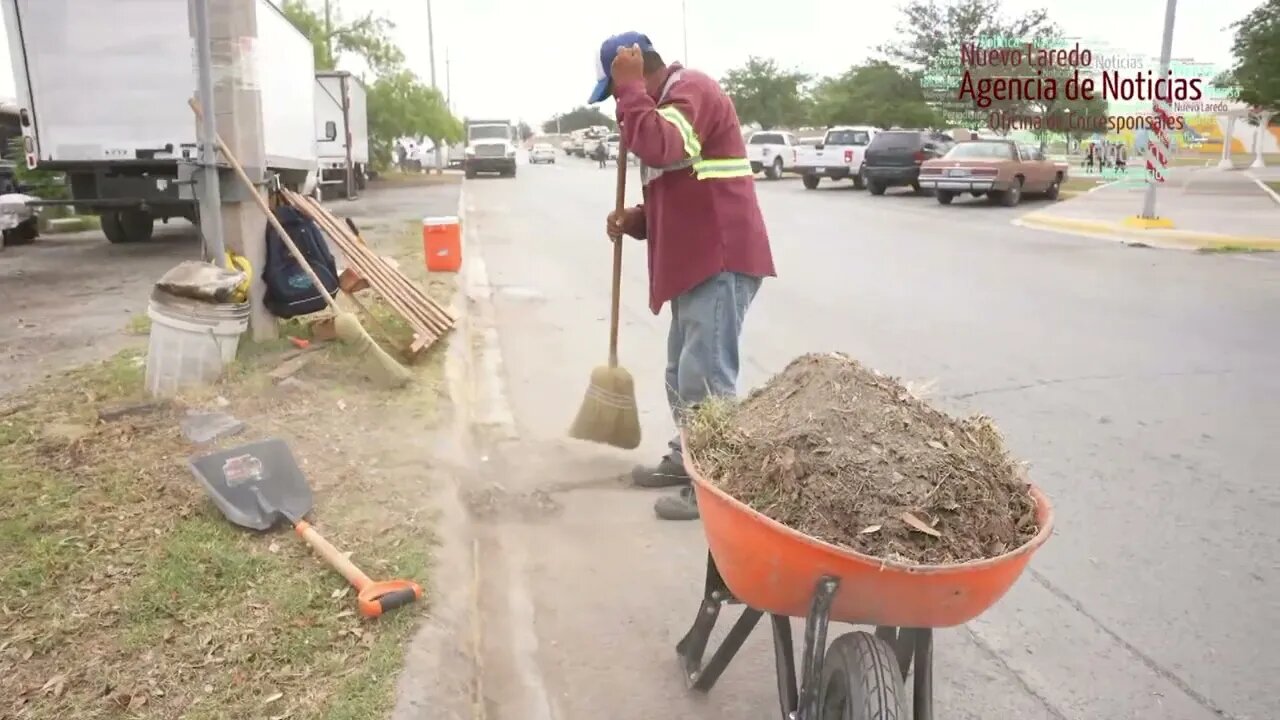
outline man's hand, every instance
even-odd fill
[[[612,82],[615,87],[619,84],[644,80],[644,64],[642,52],[637,44],[631,47],[619,49],[611,65],[611,71],[610,75]]]
[[[606,230],[608,237],[615,242],[621,239],[624,234],[633,234],[638,225],[643,219],[643,209],[636,207],[624,209],[620,214],[616,211],[610,212],[607,217]]]

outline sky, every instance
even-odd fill
[[[447,89],[457,116],[506,117],[535,125],[585,102],[595,81],[594,57],[606,36],[629,30],[646,32],[667,61],[677,60],[719,78],[752,55],[774,58],[780,65],[815,74],[837,74],[873,55],[876,46],[893,41],[899,3],[862,0],[789,0],[785,3],[735,0],[649,0],[623,3],[595,0],[430,0],[434,31],[436,83],[442,91]],[[1159,0],[1076,0],[1050,3],[1042,0],[1003,0],[1007,15],[1045,6],[1067,35],[1080,37],[1097,52],[1159,56],[1165,4]],[[1247,14],[1260,0],[1181,0],[1176,17],[1172,56],[1225,67],[1230,66],[1231,23]],[[404,51],[408,66],[429,82],[431,74],[426,0],[332,0],[347,18],[370,12],[394,22],[393,38]],[[0,71],[0,99],[14,96],[12,73]],[[344,61],[345,69],[360,71],[359,63]],[[0,62],[8,66],[7,40]],[[606,102],[601,109],[612,115],[612,103]],[[307,0],[318,7],[324,0]]]

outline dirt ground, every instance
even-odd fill
[[[48,256],[60,251],[66,259],[113,257],[86,237],[24,248],[23,268],[44,255],[43,277],[57,289],[45,290],[40,308],[50,346],[66,347],[69,334],[94,333],[99,342],[60,357],[64,365],[82,362],[95,354],[109,357],[30,386],[13,376],[8,396],[0,399],[0,716],[25,718],[368,718],[389,712],[406,642],[437,601],[430,574],[437,558],[436,494],[449,483],[450,469],[439,460],[451,437],[443,375],[444,342],[415,365],[415,382],[401,391],[376,391],[359,378],[356,361],[340,346],[323,346],[301,355],[285,341],[248,347],[223,383],[123,417],[103,419],[101,412],[140,400],[145,354],[138,348],[115,349],[145,340],[144,329],[95,315],[67,324],[84,298],[54,302],[59,293],[105,294],[116,307],[129,307],[164,269],[196,249],[196,242],[127,248],[146,261],[114,261],[135,271],[130,283],[94,283],[89,272],[57,273]],[[373,578],[409,577],[424,584],[425,601],[389,617],[367,622],[356,615],[351,590],[288,530],[258,534],[230,526],[208,502],[186,468],[186,458],[214,448],[269,437],[288,440],[315,494],[314,524]],[[421,268],[418,217],[456,208],[456,186],[425,194],[423,187],[370,190],[362,201],[335,204],[334,211],[355,217],[370,244],[394,258],[444,303],[454,291],[453,277],[428,278]],[[180,422],[190,410],[228,412],[246,425],[241,434],[198,448],[181,434]],[[372,298],[365,299],[401,341],[408,330]],[[270,370],[299,364],[287,378],[269,377]]]

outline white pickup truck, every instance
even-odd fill
[[[801,174],[805,189],[816,189],[822,178],[837,180],[852,179],[856,188],[862,189],[867,185],[863,169],[865,150],[879,129],[869,126],[835,126],[828,129],[820,142],[814,146],[798,146],[794,172]]]
[[[752,134],[747,142],[747,152],[753,174],[764,172],[767,178],[777,180],[783,173],[794,169],[799,141],[792,133],[775,131],[757,131]]]

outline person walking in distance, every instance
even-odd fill
[[[596,146],[594,154],[598,162],[600,168],[604,168],[607,166],[608,152],[608,144],[605,138],[601,138]]]
[[[625,235],[646,241],[649,261],[649,307],[656,316],[665,303],[671,311],[665,378],[668,402],[678,429],[686,414],[709,396],[736,396],[740,362],[740,341],[745,315],[764,278],[776,276],[769,240],[759,205],[739,121],[732,102],[713,78],[675,63],[667,66],[646,35],[629,31],[603,41],[597,59],[597,83],[589,101],[592,105],[614,96],[623,145],[641,161],[643,204],[607,215],[606,234],[616,243]],[[657,465],[636,467],[630,475],[634,485],[644,488],[680,487],[679,494],[660,497],[654,505],[658,517],[670,520],[696,520],[699,510],[683,462],[678,433]]]

